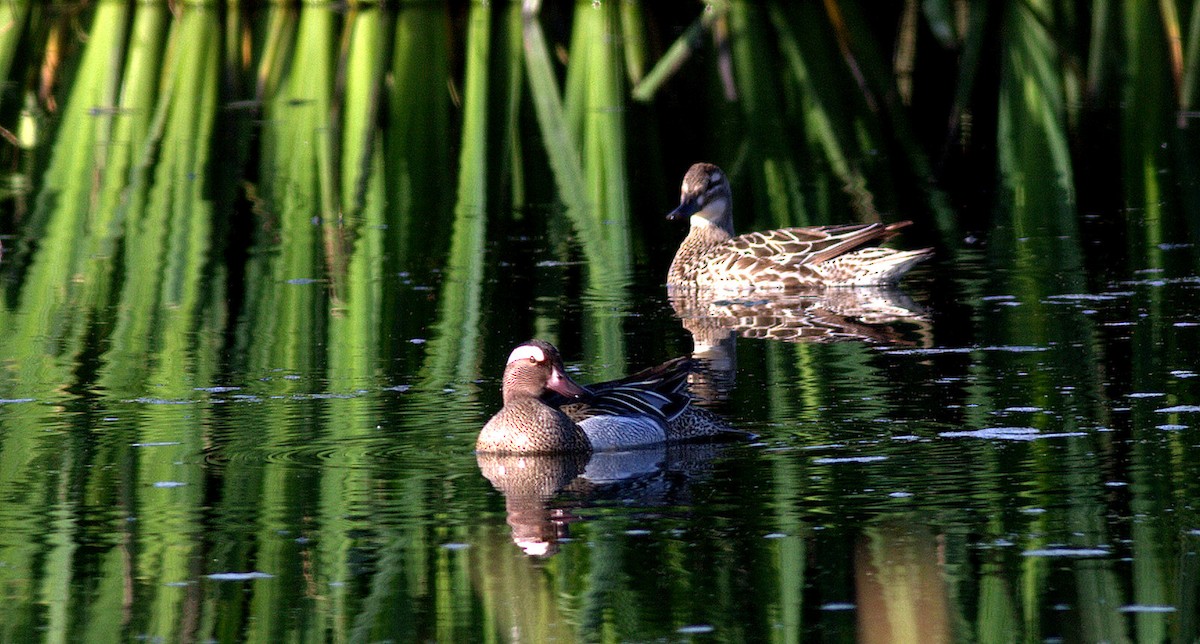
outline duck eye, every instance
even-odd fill
[[[528,359],[531,364],[536,364],[539,362],[538,361],[536,357],[531,355]]]

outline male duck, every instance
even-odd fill
[[[731,191],[726,174],[714,164],[696,163],[688,170],[682,182],[680,205],[666,216],[671,221],[690,217],[690,232],[680,246],[668,271],[668,286],[675,290],[685,289],[747,292],[757,290],[796,291],[834,286],[868,286],[894,283],[914,265],[930,257],[933,249],[901,251],[866,245],[885,241],[912,222],[860,224],[779,229],[734,236]]]
[[[693,405],[686,389],[691,360],[681,357],[618,380],[600,383],[585,388],[574,382],[565,372],[561,358],[555,346],[540,340],[530,340],[511,351],[504,371],[502,388],[504,405],[483,427],[476,441],[477,452],[540,454],[622,450],[675,442],[719,439],[745,435],[728,426],[714,414]]]

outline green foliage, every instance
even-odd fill
[[[812,606],[851,600],[853,572],[881,580],[880,611],[913,633],[934,557],[947,579],[937,624],[959,639],[1195,640],[1197,623],[1144,613],[1132,623],[1113,606],[1195,604],[1195,574],[1171,516],[1194,491],[1189,441],[1155,428],[1188,420],[1133,405],[1128,455],[1098,431],[1057,447],[938,442],[941,419],[923,427],[920,447],[873,443],[894,470],[818,461],[790,450],[722,464],[745,489],[721,491],[701,466],[689,501],[663,500],[652,525],[668,537],[642,544],[642,517],[601,501],[575,515],[534,494],[504,519],[469,450],[477,426],[495,406],[499,366],[510,345],[535,333],[559,341],[589,381],[623,374],[644,356],[670,353],[682,332],[660,333],[661,271],[671,247],[660,218],[689,162],[715,160],[733,176],[741,228],[901,219],[971,273],[937,277],[933,287],[962,295],[959,364],[953,421],[982,428],[1013,407],[1055,409],[1028,422],[1043,433],[1113,424],[1108,329],[1054,296],[1088,291],[1097,263],[1119,275],[1176,269],[1171,239],[1200,240],[1194,123],[1200,39],[1200,2],[863,2],[541,3],[350,2],[350,9],[301,2],[31,2],[0,1],[0,120],[5,148],[0,369],[0,584],[9,603],[0,620],[0,640],[281,640],[678,639],[682,629],[711,626],[729,639],[800,639],[818,626],[837,636],[852,630]],[[829,409],[872,423],[909,409],[906,375],[928,369],[938,354],[909,359],[853,344],[754,344],[743,351],[742,417],[758,417],[777,441],[854,442]],[[1163,291],[1139,286],[1130,306],[1145,317],[1126,347],[1134,389],[1186,404],[1196,392],[1165,375],[1196,348],[1179,334]],[[1133,542],[1130,577],[1111,565],[1060,565],[983,545],[1016,540],[1026,550],[1059,546]],[[510,538],[523,511],[554,531],[586,518],[558,558],[544,563],[518,556]],[[845,507],[862,486],[883,490],[929,486],[919,514],[900,505]],[[1079,632],[1056,632],[1046,614],[1064,583],[1061,568],[1072,573]],[[1090,217],[1125,231],[1119,258],[1083,243]],[[1113,510],[1107,468],[1120,467],[1129,505]],[[834,551],[849,574],[832,580],[819,555]],[[1125,534],[1103,520],[1106,511],[1140,518]],[[232,571],[272,576],[229,583],[208,575]],[[964,230],[988,238],[987,253],[963,246]],[[1095,214],[1092,190],[1122,205]],[[997,292],[1014,306],[998,310],[983,297]],[[1013,498],[1046,512],[1019,515]],[[821,536],[830,525],[859,539]]]

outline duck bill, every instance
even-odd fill
[[[588,390],[577,383],[559,369],[555,368],[552,372],[547,384],[547,388],[559,394],[573,399],[582,398],[590,394]]]
[[[687,219],[698,211],[695,201],[690,198],[681,202],[678,207],[666,215],[667,221],[677,221]]]

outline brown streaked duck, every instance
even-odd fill
[[[684,441],[726,439],[746,435],[729,427],[715,414],[694,406],[686,389],[691,360],[681,357],[621,379],[584,387],[576,383],[566,374],[560,355],[554,346],[541,340],[531,340],[515,348],[510,354],[505,368],[502,387],[504,406],[485,425],[477,438],[476,450],[480,452],[543,454],[623,450]]]
[[[711,163],[696,163],[688,170],[682,182],[680,205],[666,216],[670,220],[690,219],[691,229],[678,250],[668,272],[668,286],[675,290],[683,289],[746,292],[758,290],[793,291],[819,289],[831,286],[874,286],[894,283],[913,266],[931,257],[932,249],[901,251],[874,246],[892,237],[911,222],[880,223],[788,228],[734,235],[731,191],[727,175]]]

